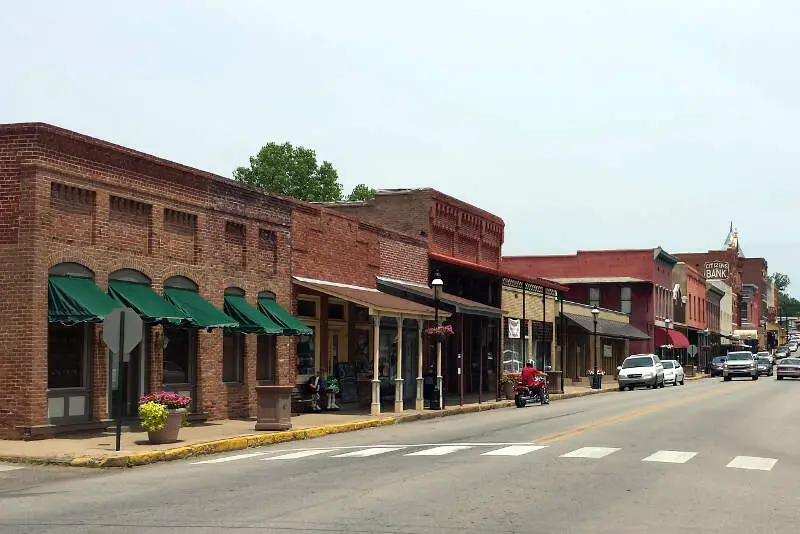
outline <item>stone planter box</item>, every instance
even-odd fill
[[[256,390],[258,402],[257,409],[257,421],[255,425],[255,430],[270,430],[274,431],[287,430],[291,429],[291,398],[293,386],[273,386],[256,386]]]
[[[185,415],[187,411],[185,408],[168,410],[167,420],[164,429],[157,431],[148,431],[148,436],[150,443],[159,444],[173,443],[178,441],[178,435]]]

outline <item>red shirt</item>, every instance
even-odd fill
[[[533,367],[524,367],[521,374],[521,381],[524,385],[529,386],[533,386],[535,381],[535,377],[544,375],[546,374]]]

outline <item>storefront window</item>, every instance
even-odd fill
[[[67,388],[81,388],[85,386],[85,373],[87,357],[87,327],[83,325],[75,326],[65,326],[50,324],[48,330],[48,388],[52,389]]]
[[[244,334],[236,332],[225,332],[223,335],[223,371],[222,378],[224,383],[242,383],[244,378],[243,374],[245,346],[245,338]]]
[[[297,375],[312,375],[315,371],[315,344],[316,328],[311,325],[312,334],[308,335],[298,336],[297,345]]]
[[[272,383],[276,381],[276,336],[259,335],[257,339],[257,353],[256,376],[256,380],[263,382]]]
[[[183,384],[191,382],[191,370],[190,366],[192,350],[191,344],[192,338],[190,329],[182,328],[165,328],[164,334],[165,342],[163,360],[163,380],[164,384]]]

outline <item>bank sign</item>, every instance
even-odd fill
[[[705,276],[706,280],[726,280],[729,275],[729,263],[721,261],[712,261],[704,263]]]

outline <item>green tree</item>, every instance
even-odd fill
[[[785,291],[790,284],[790,279],[788,275],[782,273],[776,272],[771,277],[773,283],[779,291]]]
[[[338,201],[342,199],[343,190],[338,178],[338,173],[330,162],[325,161],[318,165],[315,151],[301,146],[295,147],[287,142],[282,144],[268,143],[257,154],[249,159],[250,167],[238,167],[234,172],[234,179],[246,184],[256,186],[269,193],[274,193],[312,202],[327,202]]]
[[[347,200],[352,201],[366,201],[371,199],[375,197],[376,193],[375,189],[371,188],[364,184],[358,184],[353,190],[347,198]]]

